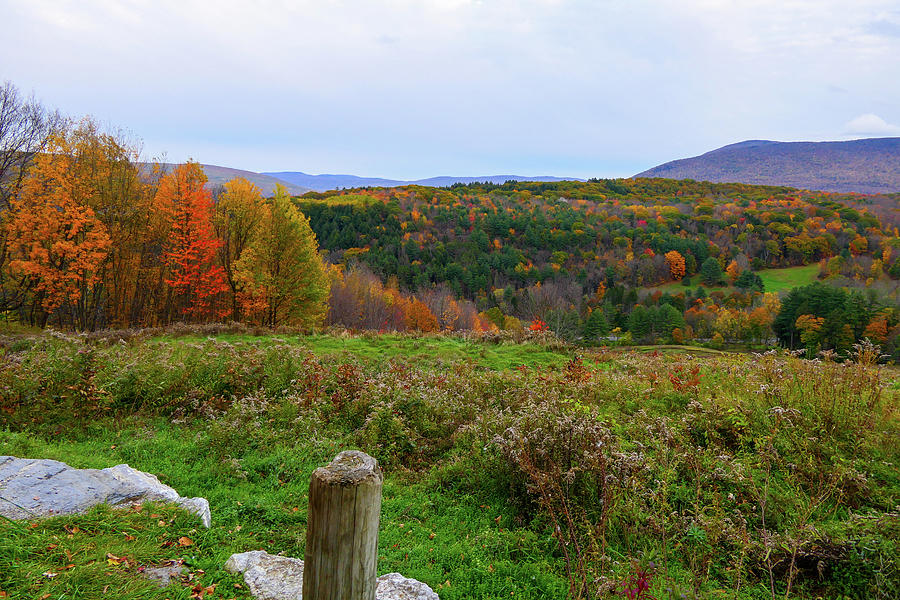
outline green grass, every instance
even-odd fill
[[[140,511],[98,508],[85,515],[19,522],[0,521],[0,589],[13,597],[100,598],[107,587],[115,598],[189,598],[193,585],[217,585],[225,597],[250,598],[240,578],[221,569],[230,554],[258,549],[303,558],[310,473],[348,446],[326,432],[298,436],[295,442],[261,446],[232,454],[209,445],[215,441],[204,426],[176,426],[164,420],[149,420],[137,426],[123,424],[118,428],[100,427],[84,431],[77,439],[47,441],[25,434],[2,433],[0,453],[64,461],[77,468],[100,468],[122,463],[156,474],[184,496],[203,495],[210,501],[214,523],[207,531],[196,517],[173,507],[146,506]],[[502,492],[488,497],[453,491],[469,475],[450,469],[433,473],[431,479],[412,483],[402,471],[388,472],[385,482],[379,545],[379,573],[396,572],[431,583],[444,599],[494,598],[499,595],[533,599],[564,596],[565,583],[550,564],[553,548],[548,539],[513,525],[515,516]],[[139,576],[138,568],[168,560],[183,560],[195,578],[189,585],[175,584],[163,592]],[[127,559],[123,564],[109,565],[106,553]],[[182,535],[193,542],[189,547],[177,544]],[[240,460],[239,468],[222,460]]]
[[[643,352],[658,352],[670,354],[696,354],[701,355],[705,354],[712,355],[721,355],[726,354],[722,351],[716,349],[697,346],[659,344],[657,345],[637,345],[628,347],[628,351]]]
[[[673,346],[626,352],[592,351],[584,365],[572,360],[576,349],[548,340],[519,343],[448,336],[192,336],[89,343],[56,335],[0,341],[0,454],[61,460],[79,468],[101,468],[123,463],[154,474],[185,496],[206,496],[212,508],[212,528],[176,508],[149,505],[133,511],[98,508],[85,515],[16,522],[0,520],[0,590],[12,598],[156,598],[187,599],[200,588],[216,587],[212,598],[250,598],[242,579],[221,568],[230,554],[258,549],[300,558],[304,555],[309,475],[343,449],[361,449],[377,457],[385,472],[378,573],[397,571],[430,584],[443,599],[566,598],[569,587],[565,554],[584,550],[584,566],[595,589],[618,590],[639,565],[658,564],[650,589],[657,598],[681,597],[769,598],[769,563],[779,598],[787,595],[787,565],[794,548],[802,560],[790,597],[889,597],[900,589],[900,521],[894,513],[900,497],[896,368],[805,361],[778,355],[747,356]],[[182,560],[194,579],[161,591],[140,578],[139,568],[170,560]]]
[[[481,370],[507,370],[521,366],[532,367],[560,367],[571,359],[572,350],[552,349],[537,342],[521,342],[506,341],[494,344],[481,342],[461,336],[434,335],[430,336],[416,336],[393,334],[353,336],[314,335],[304,336],[268,336],[226,335],[216,336],[217,341],[243,346],[270,347],[285,343],[307,349],[318,356],[336,359],[350,359],[379,364],[398,359],[409,364],[419,366],[439,366],[462,362]],[[195,337],[176,338],[181,342],[202,342],[207,338]],[[157,338],[158,343],[171,343],[174,338]]]
[[[810,284],[816,281],[819,270],[819,265],[814,263],[809,265],[774,269],[765,269],[757,271],[764,284],[765,291],[778,293]],[[700,274],[696,274],[686,280],[690,283],[686,286],[681,282],[672,282],[657,286],[646,288],[647,290],[673,294],[683,292],[689,288],[693,290],[702,285],[707,292],[721,291],[726,293],[737,289],[731,286],[703,286]]]
[[[757,272],[763,281],[766,292],[781,292],[811,284],[816,281],[819,270],[819,265],[815,263],[809,265],[779,269],[767,269]]]

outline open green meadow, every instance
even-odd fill
[[[505,370],[520,366],[539,367],[561,367],[571,359],[571,350],[562,344],[555,344],[549,339],[542,343],[538,341],[527,341],[509,344],[486,344],[480,336],[412,335],[394,334],[273,336],[269,335],[254,336],[241,333],[216,336],[218,341],[239,346],[247,345],[257,348],[269,348],[285,344],[305,349],[317,355],[333,360],[355,360],[370,363],[381,363],[395,359],[401,359],[408,364],[435,367],[447,366],[460,361],[480,370]],[[188,336],[179,338],[161,337],[156,340],[161,343],[167,343],[176,339],[186,342],[198,343],[204,341],[205,337]]]
[[[380,336],[268,334],[205,330],[163,334],[9,335],[0,339],[0,455],[58,459],[80,468],[102,468],[121,463],[156,474],[183,495],[207,497],[212,508],[212,528],[204,529],[197,518],[171,506],[147,505],[131,510],[97,508],[84,515],[0,523],[0,598],[251,598],[242,578],[221,569],[229,554],[257,549],[303,557],[310,473],[344,449],[359,449],[377,457],[385,472],[378,573],[397,571],[430,584],[442,599],[623,597],[624,586],[649,585],[642,598],[894,598],[900,594],[900,486],[896,371],[876,364],[872,349],[859,347],[854,362],[807,361],[774,352],[758,355],[686,352],[679,347],[628,352],[575,349],[548,337]],[[191,575],[163,590],[140,577],[142,566],[183,559]]]
[[[820,268],[817,263],[807,265],[772,269],[763,269],[755,272],[763,280],[765,292],[785,292],[797,287],[801,287],[815,282]],[[696,274],[687,279],[688,285],[683,282],[673,282],[647,289],[671,293],[683,292],[687,288],[695,289],[703,285],[700,274]],[[718,291],[726,292],[735,289],[728,286],[703,286],[707,292]]]
[[[760,270],[758,273],[764,284],[765,291],[770,292],[781,292],[808,285],[816,281],[817,275],[819,271],[819,265],[815,263],[808,265],[778,269],[768,269]]]

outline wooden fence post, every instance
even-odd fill
[[[358,451],[343,451],[337,455],[329,465],[315,470],[310,481],[306,545],[304,563],[303,600],[375,600],[378,540],[383,478],[382,471],[373,457]]]

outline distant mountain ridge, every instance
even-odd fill
[[[674,179],[690,179],[723,183],[740,183],[794,187],[804,189],[847,193],[852,192],[871,194],[900,192],[900,137],[825,142],[781,142],[765,140],[749,140],[725,146],[698,156],[668,162],[638,174],[634,177],[656,177]]]
[[[280,172],[264,172],[263,174],[320,192],[338,189],[362,187],[392,187],[408,185],[418,185],[436,187],[447,187],[456,183],[464,183],[487,182],[501,184],[509,180],[520,181],[554,182],[570,180],[583,181],[575,178],[565,178],[549,176],[541,176],[531,177],[515,175],[494,175],[467,177],[440,176],[416,180],[398,180],[342,174],[326,174],[314,175],[296,171],[282,171]]]
[[[269,175],[250,171],[208,164],[200,164],[208,180],[208,185],[212,187],[224,184],[234,178],[241,177],[246,179],[261,189],[264,196],[273,196],[276,184],[282,184],[292,195],[301,195],[311,190],[310,189]],[[165,163],[161,165],[169,172],[177,165],[172,163]],[[146,170],[151,168],[151,163],[142,163],[141,167]]]

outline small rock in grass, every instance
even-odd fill
[[[180,561],[170,561],[170,564],[158,566],[148,566],[142,569],[143,576],[156,583],[161,587],[166,587],[171,584],[173,580],[179,581],[181,576],[187,572],[187,569],[182,565]]]
[[[234,573],[243,573],[245,582],[251,594],[259,600],[301,600],[303,581],[303,560],[269,554],[264,551],[252,551],[232,555],[225,564],[225,570]],[[438,596],[427,584],[404,577],[398,573],[390,573],[377,578],[376,600],[439,600]]]
[[[243,573],[245,582],[251,594],[259,600],[293,600],[302,598],[303,566],[303,560],[268,554],[264,551],[253,551],[232,555],[225,564],[224,569],[233,573]]]
[[[439,596],[426,584],[414,579],[407,578],[398,573],[388,573],[377,578],[376,600],[438,600]]]

